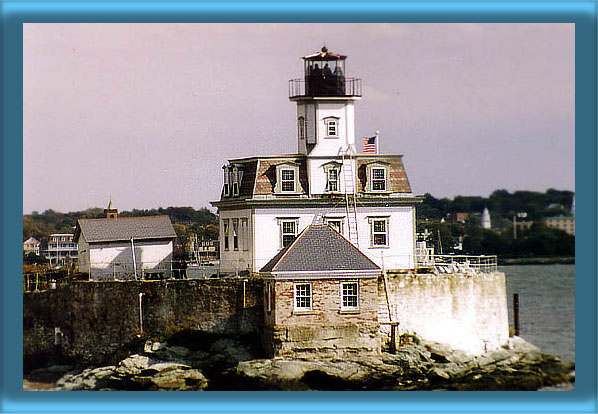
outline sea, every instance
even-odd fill
[[[509,310],[509,325],[514,328],[513,315],[513,296],[516,292],[519,296],[519,319],[520,329],[519,336],[538,347],[545,353],[557,356],[564,361],[575,361],[575,265],[522,265],[502,266],[498,269],[506,274],[507,295]],[[575,385],[568,384],[547,388],[543,390],[573,390]]]

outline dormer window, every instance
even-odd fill
[[[335,117],[329,117],[325,119],[324,120],[326,128],[326,137],[331,138],[337,138],[339,135],[338,131],[339,125],[339,118]]]
[[[230,170],[228,166],[224,166],[223,168],[224,172],[224,178],[223,193],[223,197],[229,197],[231,194],[230,190],[231,184],[231,177]]]
[[[233,168],[232,181],[232,196],[239,196],[240,192],[240,185],[242,177],[242,171],[240,170],[236,167]]]
[[[282,169],[281,172],[281,191],[284,192],[294,192],[295,190],[295,171],[292,169]]]
[[[299,185],[298,178],[299,168],[298,164],[292,163],[283,163],[285,164],[278,165],[276,169],[277,171],[277,181],[276,185],[275,192],[281,194],[294,194],[298,193],[299,189]]]
[[[388,173],[389,165],[385,163],[381,162],[376,162],[368,165],[367,168],[367,180],[366,191],[371,192],[388,192]]]
[[[382,168],[372,168],[371,179],[372,187],[372,191],[386,191],[386,169]]]

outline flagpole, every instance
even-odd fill
[[[380,154],[380,148],[379,135],[379,131],[376,131],[375,135],[376,137],[376,154]]]

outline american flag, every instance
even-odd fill
[[[366,153],[376,153],[376,136],[372,137],[367,137],[363,138],[363,152]]]

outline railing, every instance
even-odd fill
[[[362,96],[361,79],[351,78],[344,78],[341,80],[334,79],[328,80],[321,80],[318,82],[311,80],[307,82],[305,79],[295,79],[289,80],[289,98],[307,96],[354,96],[358,97]]]
[[[460,255],[417,255],[417,268],[431,268],[440,273],[487,273],[497,271],[497,256],[493,255],[489,256],[481,255],[482,256]]]

